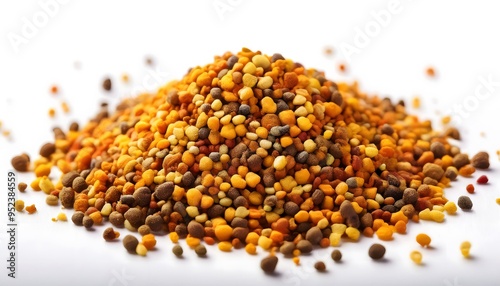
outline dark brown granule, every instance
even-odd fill
[[[61,181],[64,187],[72,187],[73,180],[78,177],[80,176],[78,172],[74,171],[71,171],[65,174],[61,177]]]
[[[113,211],[109,216],[109,220],[113,226],[121,228],[124,227],[124,223],[125,219],[122,213],[121,213],[117,211]]]
[[[371,258],[375,260],[377,260],[382,259],[385,254],[386,250],[384,246],[380,244],[376,243],[369,248],[369,249],[368,253]]]
[[[145,221],[144,220],[143,214],[140,209],[136,208],[130,208],[124,215],[125,219],[129,221],[130,225],[135,228],[137,228],[144,224]]]
[[[278,262],[278,258],[276,256],[272,255],[262,259],[260,266],[263,271],[267,274],[270,274],[274,272]]]
[[[107,91],[110,91],[112,88],[112,82],[110,78],[105,78],[102,83],[102,88]]]
[[[472,166],[478,169],[488,169],[490,165],[489,160],[489,154],[486,152],[483,151],[478,153],[472,157],[471,162]]]
[[[181,246],[177,244],[173,246],[172,251],[177,257],[181,257],[183,254],[183,250]]]
[[[195,237],[201,239],[204,237],[205,233],[203,225],[193,220],[191,221],[190,221],[187,227],[188,232],[190,236]]]
[[[117,237],[115,232],[113,228],[111,227],[109,227],[105,229],[103,233],[103,238],[107,241],[111,241],[116,239]]]
[[[294,250],[295,250],[295,245],[294,243],[289,241],[285,241],[281,246],[279,250],[280,252],[281,253],[286,256],[290,256],[292,255]]]
[[[126,250],[130,253],[136,253],[136,248],[139,243],[138,239],[135,236],[131,235],[126,235],[123,239],[122,243]]]
[[[54,127],[53,130],[54,135],[54,139],[66,139],[66,135],[63,130],[59,127]]]
[[[337,262],[341,261],[342,257],[342,252],[341,254],[340,250],[336,249],[332,251],[331,256],[334,261]]]
[[[76,122],[72,122],[69,127],[69,130],[72,131],[78,131],[79,129],[79,124]]]
[[[138,206],[144,207],[149,206],[149,204],[151,200],[151,190],[147,187],[139,187],[133,194],[133,196]]]
[[[453,164],[458,170],[464,166],[470,163],[470,162],[469,158],[467,154],[459,153],[461,154],[457,154],[453,159]]]
[[[241,241],[245,241],[246,238],[249,232],[249,231],[248,227],[235,227],[233,230],[232,236],[235,238],[237,238]],[[205,229],[205,236],[209,236],[208,235]]]
[[[326,271],[326,266],[324,262],[320,261],[319,261],[314,264],[314,268],[319,272],[323,272]]]
[[[419,196],[417,191],[413,188],[406,188],[403,193],[403,202],[406,204],[413,204],[418,201]]]
[[[471,200],[468,196],[460,196],[458,199],[458,203],[457,203],[459,207],[463,210],[471,210],[473,206],[473,204]]]
[[[199,244],[199,245],[195,247],[195,252],[199,257],[203,257],[206,256],[207,252],[206,248],[203,244]]]
[[[109,203],[114,203],[120,200],[121,194],[122,194],[120,190],[116,187],[114,186],[110,186],[112,187],[109,187],[105,194],[105,201]],[[84,179],[83,182],[85,182]],[[74,183],[76,180],[75,178],[75,180]]]
[[[50,156],[56,151],[56,147],[55,144],[51,143],[47,143],[43,145],[42,146],[40,149],[39,154],[43,157],[50,159]]]
[[[433,152],[435,158],[440,158],[447,154],[445,146],[440,142],[433,142],[430,147],[431,152]]]
[[[153,231],[157,232],[162,230],[164,223],[164,221],[160,214],[154,214],[146,217],[145,224],[146,225]]]
[[[63,188],[59,193],[59,198],[63,207],[69,209],[73,207],[74,202],[75,198],[75,194],[72,188],[64,187]]]
[[[81,211],[77,211],[72,215],[72,219],[71,217],[73,223],[78,226],[82,226],[83,224],[84,213]]]
[[[140,226],[137,230],[140,235],[143,236],[151,233],[151,228],[147,225],[144,225]]]
[[[306,240],[301,240],[296,244],[296,248],[302,253],[309,253],[313,250],[313,246],[310,241]]]
[[[86,215],[85,214],[82,221],[82,224],[85,228],[89,229],[90,228],[94,225],[94,222],[90,216]]]
[[[84,178],[79,176],[75,176],[75,177],[73,180],[73,182],[71,182],[70,187],[72,187],[75,192],[80,193],[87,189],[88,186]],[[70,180],[70,178],[67,179]],[[69,181],[68,182],[69,184]]]
[[[323,237],[322,233],[320,228],[316,226],[312,227],[306,232],[306,234],[305,238],[310,242],[314,245],[318,245]]]
[[[457,140],[461,140],[460,133],[457,128],[451,127],[446,130],[444,135],[451,138]]]
[[[24,172],[28,171],[30,162],[30,159],[28,155],[26,154],[23,154],[16,156],[11,159],[11,164],[15,170],[20,172]]]

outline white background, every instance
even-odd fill
[[[473,212],[460,212],[442,224],[424,222],[409,225],[408,234],[383,243],[387,247],[386,262],[372,262],[367,255],[368,245],[379,240],[363,238],[359,243],[344,242],[341,247],[344,262],[336,265],[329,257],[330,249],[302,258],[302,267],[295,267],[290,259],[280,259],[275,276],[265,276],[258,267],[264,251],[253,257],[240,250],[227,255],[210,246],[208,259],[200,259],[185,247],[185,259],[176,259],[171,252],[172,245],[167,237],[159,237],[156,251],[149,252],[146,258],[127,254],[120,242],[106,243],[101,236],[103,226],[90,233],[67,222],[52,222],[51,218],[62,210],[44,204],[45,195],[31,191],[18,196],[28,204],[36,203],[39,211],[36,215],[19,214],[17,279],[8,278],[4,263],[7,258],[6,213],[6,192],[1,192],[0,207],[0,285],[231,285],[500,285],[500,273],[497,266],[500,258],[500,206],[494,202],[500,195],[498,180],[499,161],[496,152],[500,147],[499,123],[500,86],[493,86],[488,98],[476,99],[475,90],[485,91],[481,79],[500,81],[499,6],[493,1],[396,1],[396,11],[387,12],[390,1],[287,1],[202,0],[196,1],[71,1],[51,7],[51,14],[43,24],[43,7],[36,1],[1,1],[0,9],[0,119],[3,123],[2,130],[11,130],[11,140],[0,136],[0,185],[5,186],[11,156],[26,151],[35,158],[40,146],[51,139],[54,125],[66,129],[74,119],[83,124],[95,113],[101,101],[115,103],[121,98],[142,90],[152,90],[170,79],[181,78],[190,67],[211,62],[214,56],[229,51],[236,52],[243,46],[269,54],[278,52],[307,66],[326,71],[327,77],[336,80],[359,81],[363,90],[398,100],[421,96],[423,108],[408,110],[424,118],[437,119],[451,111],[453,106],[463,106],[465,114],[453,116],[465,139],[457,143],[465,152],[489,151],[492,170],[476,173],[472,179],[461,179],[445,192],[452,201],[465,193],[465,186],[483,173],[491,177],[489,186],[476,186]],[[420,249],[414,238],[419,232],[427,232],[432,238],[433,249]],[[466,260],[461,257],[458,244],[465,240],[471,240],[473,259]],[[416,249],[424,254],[424,266],[415,266],[409,258],[409,252]],[[110,94],[101,91],[101,80],[107,76],[113,78],[114,88]],[[322,259],[328,267],[328,273],[316,273],[311,264]],[[357,49],[348,60],[340,47],[350,45]],[[426,77],[425,70],[429,65],[436,68],[437,78]],[[61,100],[67,101],[72,111],[69,115],[61,112]],[[43,25],[26,34],[26,21]],[[55,97],[48,92],[51,84],[57,84],[61,92]],[[146,56],[151,56],[157,64],[152,69],[144,64]],[[132,81],[127,85],[119,80],[122,73],[128,73]],[[18,174],[18,180],[30,183],[34,176]],[[340,75],[337,68],[339,63],[347,64],[348,72]],[[49,119],[47,109],[56,107],[57,119]],[[325,46],[333,46],[334,56],[325,56]],[[19,45],[12,44],[13,37],[24,37]],[[434,127],[441,130],[441,124],[436,119]],[[368,31],[362,43],[355,43]],[[376,23],[377,15],[387,15]],[[121,230],[122,238],[128,231]]]

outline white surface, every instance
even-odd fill
[[[36,215],[19,214],[17,279],[7,278],[5,266],[0,267],[0,285],[197,285],[453,285],[500,285],[500,275],[497,268],[500,255],[500,206],[494,202],[500,195],[498,180],[499,162],[495,152],[500,148],[499,122],[500,86],[496,86],[488,99],[477,100],[478,106],[470,106],[481,77],[500,81],[500,54],[498,5],[493,1],[400,1],[398,12],[348,61],[339,49],[343,42],[353,45],[357,27],[363,30],[374,18],[373,13],[387,8],[390,1],[337,2],[273,1],[202,0],[196,1],[136,1],[67,2],[58,9],[27,43],[20,45],[17,54],[9,40],[9,33],[21,34],[24,16],[31,21],[42,9],[37,1],[2,1],[0,5],[0,82],[0,117],[4,130],[12,130],[12,141],[0,137],[0,185],[4,186],[12,155],[25,151],[35,157],[41,144],[51,139],[53,126],[67,127],[73,119],[82,123],[95,114],[100,101],[116,102],[122,96],[183,76],[189,67],[209,63],[213,56],[229,51],[237,52],[243,46],[269,54],[278,52],[309,67],[325,70],[329,79],[359,80],[363,90],[397,99],[408,99],[418,94],[422,97],[422,109],[410,111],[426,118],[438,118],[437,113],[444,114],[456,103],[469,108],[468,118],[459,124],[464,139],[459,146],[471,154],[483,149],[490,153],[491,170],[473,175],[487,174],[492,182],[487,186],[477,186],[473,196],[474,211],[447,217],[444,224],[425,222],[409,225],[407,236],[396,235],[393,242],[383,242],[387,249],[385,263],[372,262],[367,255],[368,245],[379,240],[363,238],[359,243],[344,242],[340,248],[344,262],[336,265],[329,257],[330,249],[302,258],[302,267],[296,267],[289,259],[280,259],[275,276],[265,276],[259,267],[263,251],[253,258],[241,250],[228,254],[209,247],[209,259],[200,259],[185,247],[185,259],[176,259],[171,252],[172,245],[167,237],[160,237],[155,251],[149,252],[146,258],[127,254],[120,243],[106,243],[101,236],[104,226],[91,233],[72,224],[50,221],[61,209],[45,205],[43,194],[30,191],[20,196],[27,204],[36,203],[39,211]],[[6,193],[2,191],[0,209],[0,261],[6,261]],[[451,201],[466,193],[465,185],[476,180],[460,178],[446,194]],[[413,237],[422,231],[432,236],[433,250],[420,249]],[[471,240],[473,259],[465,260],[460,256],[459,245],[463,240]],[[101,79],[108,75],[114,79],[114,91],[110,96],[100,89]],[[424,266],[415,266],[409,258],[409,252],[418,248],[424,255]],[[321,258],[327,265],[328,273],[316,273],[311,264]],[[149,54],[155,59],[158,69],[155,74],[143,64]],[[66,99],[73,111],[65,116],[60,109],[61,98]],[[425,74],[425,68],[430,65],[436,68],[438,77],[430,80]],[[56,98],[48,93],[53,82],[62,90]],[[55,106],[58,113],[56,120],[47,118],[47,109]],[[124,71],[133,79],[128,86],[118,80]],[[348,73],[341,76],[337,71],[337,64],[347,63]],[[335,55],[328,57],[323,54],[324,46],[333,46]],[[34,177],[18,175],[18,180],[28,182]],[[218,13],[213,4],[230,9]],[[74,62],[82,63],[80,70],[74,69]],[[122,238],[128,231],[121,230]]]

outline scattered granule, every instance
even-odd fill
[[[458,199],[458,201],[457,205],[463,210],[471,210],[473,206],[473,204],[471,200],[468,196],[460,196]]]
[[[344,63],[340,63],[338,66],[339,71],[342,72],[346,72],[346,65]]]
[[[332,56],[334,51],[333,47],[329,46],[325,46],[327,47],[324,47],[323,51],[324,55],[328,56]]]
[[[488,169],[490,165],[489,160],[489,155],[487,152],[481,151],[472,157],[471,162],[472,166],[478,169]]]
[[[15,207],[16,211],[21,212],[25,209],[24,208],[25,204],[23,200],[16,200],[14,206],[15,204]]]
[[[121,76],[121,80],[125,83],[128,83],[130,79],[128,74],[127,73],[123,73]]]
[[[467,192],[471,194],[473,194],[475,192],[475,188],[473,184],[468,184],[466,187]]]
[[[57,220],[60,221],[67,221],[67,217],[65,213],[61,212],[57,215]]]
[[[417,235],[416,238],[417,243],[418,243],[423,247],[427,247],[429,246],[431,242],[431,239],[427,234],[421,233]]]
[[[426,74],[430,77],[434,77],[436,74],[435,69],[432,67],[428,67],[426,70]]]
[[[33,204],[29,206],[25,206],[27,207],[25,208],[28,213],[28,214],[32,214],[36,212],[37,210],[35,204]]]
[[[334,260],[336,262],[340,262],[342,258],[342,254],[340,250],[336,249],[332,251],[331,256],[332,260]]]
[[[64,113],[69,113],[70,111],[70,109],[68,103],[66,101],[62,101],[64,102],[61,102],[61,109],[62,109]]]
[[[488,177],[485,175],[481,175],[477,180],[476,182],[481,185],[487,184],[488,182]]]
[[[318,261],[314,264],[314,268],[319,272],[324,272],[326,271],[326,267],[325,263],[321,261]]]
[[[464,258],[468,258],[470,257],[470,253],[471,243],[469,241],[465,241],[460,244],[460,249],[462,254]]]
[[[103,233],[103,238],[107,241],[112,241],[118,238],[120,234],[120,233],[115,231],[112,227],[109,227],[105,229]]]
[[[376,243],[374,245],[373,243],[369,249],[368,253],[371,259],[372,258],[374,260],[379,260],[383,258],[385,254],[386,250],[384,246],[380,244]]]
[[[175,256],[180,257],[183,255],[183,250],[181,246],[177,244],[173,246],[172,251]]]
[[[58,93],[59,89],[57,85],[52,85],[50,89],[50,92],[55,95],[56,94]]]
[[[410,253],[410,258],[415,264],[420,265],[422,261],[422,256],[421,252],[420,252],[416,250]]]
[[[496,198],[496,203],[499,204],[500,204],[500,198]]]
[[[102,88],[106,91],[110,91],[112,88],[112,82],[110,78],[105,78],[102,83]]]
[[[78,226],[83,226],[83,219],[85,215],[84,214],[82,211],[75,211],[73,214],[71,219],[74,224]]]
[[[123,238],[122,243],[126,250],[130,253],[136,253],[136,249],[139,243],[138,239],[135,236],[131,235],[127,235]]]
[[[46,203],[49,205],[53,206],[57,206],[59,204],[59,200],[57,196],[52,195],[48,195],[46,198]]]
[[[94,224],[94,220],[89,216],[88,215],[84,215],[83,219],[82,220],[82,225],[87,229],[88,229],[92,228]]]
[[[200,257],[205,257],[207,253],[207,249],[206,248],[203,244],[199,244],[199,245],[195,247],[195,250],[194,248],[196,254]]]
[[[276,267],[278,262],[278,258],[275,256],[273,254],[262,259],[260,266],[263,271],[267,274],[271,274],[274,273]]]
[[[53,108],[49,108],[48,113],[49,117],[54,118],[56,114],[56,110]]]
[[[141,243],[139,243],[138,245],[137,243],[136,250],[135,248],[136,254],[137,254],[141,256],[146,256],[148,251],[147,247]]]
[[[451,120],[451,116],[445,116],[441,118],[441,123],[444,125],[449,124]]]
[[[456,213],[457,209],[457,208],[456,204],[452,201],[448,201],[444,206],[444,210],[449,214],[452,215]]]
[[[420,101],[420,97],[418,96],[414,96],[411,102],[412,103],[412,107],[416,109],[420,108],[421,103]]]
[[[21,172],[25,172],[29,170],[30,162],[30,157],[26,154],[20,154],[22,155],[14,156],[11,160],[11,164],[15,170]]]

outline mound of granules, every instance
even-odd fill
[[[266,250],[279,249],[284,255],[295,256],[312,251],[317,244],[322,247],[337,246],[344,236],[356,241],[361,236],[377,236],[383,240],[391,240],[394,233],[405,234],[408,222],[424,219],[442,222],[446,212],[456,212],[456,205],[444,198],[444,188],[459,175],[471,175],[475,170],[467,155],[448,142],[448,137],[460,137],[456,128],[440,133],[433,130],[430,121],[422,121],[406,112],[403,102],[392,103],[390,99],[365,95],[356,84],[336,83],[327,79],[322,72],[307,68],[279,54],[268,56],[244,48],[237,54],[226,53],[207,65],[194,67],[180,80],[168,83],[155,94],[145,94],[123,101],[113,112],[103,109],[96,117],[81,128],[74,123],[67,132],[55,128],[55,140],[42,146],[39,159],[33,162],[24,154],[13,158],[12,164],[18,171],[33,170],[37,177],[30,185],[32,189],[45,191],[52,203],[75,209],[74,223],[90,228],[94,225],[111,223],[114,227],[137,231],[143,236],[142,242],[126,235],[125,248],[143,255],[156,244],[154,233],[167,232],[175,243],[181,237],[202,256],[207,252],[202,243],[219,243],[219,250],[229,251],[234,247],[244,247],[250,253],[255,253],[257,245]],[[55,165],[63,173],[58,182],[52,182],[48,176]],[[271,272],[275,265],[274,259],[262,268]],[[489,166],[486,156],[482,156],[480,166]],[[177,256],[183,251],[173,249]]]

